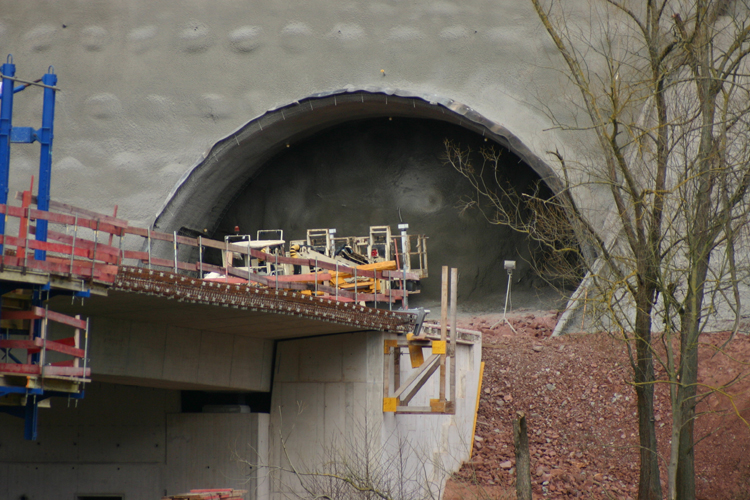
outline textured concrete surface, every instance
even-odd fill
[[[428,259],[431,277],[423,282],[422,294],[409,303],[437,306],[440,300],[440,268],[445,265],[460,269],[459,294],[461,302],[478,301],[488,294],[505,290],[507,276],[503,268],[503,260],[516,260],[518,264],[514,282],[518,291],[541,285],[530,267],[531,251],[525,237],[507,228],[491,225],[477,208],[460,213],[459,206],[476,196],[468,182],[443,160],[444,140],[449,139],[475,151],[490,145],[478,134],[445,122],[395,117],[351,122],[319,133],[284,150],[268,161],[229,207],[218,229],[220,234],[231,234],[235,226],[253,235],[259,229],[284,228],[285,239],[304,239],[308,228],[336,227],[339,236],[368,235],[370,225],[389,225],[395,233],[400,222],[410,223],[409,233],[428,235]],[[503,150],[500,168],[502,179],[521,191],[530,191],[538,176],[507,150]]]
[[[53,198],[107,212],[118,203],[120,215],[140,225],[156,221],[161,229],[214,229],[257,168],[291,142],[341,122],[373,116],[387,116],[395,110],[351,108],[341,112],[312,113],[290,126],[271,128],[272,134],[255,133],[272,122],[285,122],[298,101],[342,90],[363,89],[382,97],[394,93],[417,96],[397,111],[401,116],[426,117],[428,106],[432,115],[455,115],[449,120],[482,133],[495,131],[496,139],[513,147],[536,172],[547,176],[555,166],[545,164],[546,150],[567,147],[554,132],[544,132],[551,125],[537,105],[542,101],[556,111],[565,103],[550,46],[527,2],[507,2],[501,6],[489,1],[453,2],[265,2],[251,7],[231,1],[153,2],[62,1],[51,3],[34,0],[4,5],[0,17],[0,48],[14,55],[20,77],[36,78],[53,64],[60,81],[54,157]],[[14,146],[11,191],[25,187],[36,166],[34,146]],[[32,125],[39,119],[41,93],[32,89],[16,95],[16,125]],[[271,108],[283,111],[254,120]],[[223,157],[220,166],[211,162]]]
[[[273,346],[273,341],[202,330],[183,328],[159,324],[97,318],[91,320],[91,329],[97,333],[91,337],[92,374],[100,380],[146,386],[186,389],[204,389],[266,392],[270,390],[270,377]]]
[[[438,488],[451,472],[455,472],[463,461],[469,459],[469,453],[481,355],[481,343],[457,346],[456,415],[396,415],[382,412],[383,384],[383,342],[387,335],[374,332],[369,334],[342,335],[280,342],[278,346],[271,409],[269,437],[269,458],[272,469],[271,493],[273,498],[286,498],[282,495],[300,490],[299,480],[287,472],[292,465],[299,471],[313,471],[328,459],[344,460],[348,453],[354,453],[357,458],[349,461],[354,468],[365,466],[364,455],[368,452],[373,458],[372,464],[398,462],[410,482],[428,482]],[[411,404],[416,406],[429,405],[429,398],[438,398],[437,372],[420,391]],[[412,372],[406,353],[402,357],[402,381]]]
[[[261,500],[267,498],[267,484],[238,459],[258,464],[266,462],[268,414],[180,413],[180,391],[97,383],[87,385],[86,398],[78,402],[55,398],[51,408],[39,410],[39,440],[26,442],[23,438],[23,420],[0,413],[0,499],[77,499],[79,495],[121,496],[129,500],[152,500],[167,494],[172,495],[197,487],[208,488],[232,487],[252,491],[244,498]]]
[[[76,499],[80,496],[121,496],[128,500],[149,500],[199,487],[206,488],[232,487],[251,491],[244,498],[259,500],[267,498],[267,482],[238,458],[253,463],[266,463],[268,414],[181,413],[180,391],[101,383],[88,384],[86,399],[77,402],[56,398],[52,400],[52,408],[40,410],[39,440],[33,442],[23,440],[23,420],[0,413],[0,499]]]

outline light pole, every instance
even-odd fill
[[[507,273],[508,277],[504,309],[503,317],[490,328],[493,328],[499,324],[505,322],[510,327],[513,332],[517,334],[517,332],[510,322],[507,319],[507,313],[509,301],[511,293],[511,286],[513,270],[516,268],[516,261],[512,261],[506,260],[504,263],[504,267]]]

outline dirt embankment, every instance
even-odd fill
[[[482,331],[485,367],[473,457],[448,484],[447,499],[469,498],[514,499],[515,460],[511,423],[520,410],[526,414],[528,422],[532,478],[535,498],[564,499],[573,498],[632,499],[637,497],[638,469],[638,443],[635,392],[631,384],[632,374],[624,343],[606,334],[578,335],[550,338],[558,316],[552,312],[516,314],[510,319],[515,331],[505,324],[497,324],[498,317],[476,317],[463,319],[464,326]],[[728,334],[711,334],[702,336],[700,377],[703,391],[737,380],[721,393],[715,392],[702,399],[698,409],[703,413],[696,423],[696,479],[699,498],[709,500],[750,499],[750,382],[750,337],[741,334],[717,355],[717,350],[728,338]],[[668,462],[671,416],[667,384],[658,384],[656,392],[656,421],[663,466]],[[666,471],[663,467],[662,477],[666,497]]]

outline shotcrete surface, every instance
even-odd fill
[[[345,88],[398,88],[421,95],[437,95],[464,103],[512,131],[541,158],[553,146],[566,146],[553,132],[541,132],[551,125],[536,104],[541,99],[554,110],[566,103],[551,46],[528,2],[512,2],[499,6],[489,1],[451,2],[418,1],[409,3],[265,2],[253,6],[228,0],[181,2],[58,1],[5,2],[0,17],[0,48],[14,56],[18,76],[36,79],[52,65],[59,76],[59,86],[54,157],[53,198],[107,212],[118,203],[121,216],[141,225],[150,224],[180,178],[202,161],[212,146],[267,110],[284,106],[314,94]],[[11,192],[25,187],[36,168],[37,149],[30,146],[14,147]],[[16,94],[16,125],[38,126],[42,97],[36,88]]]
[[[283,151],[264,165],[262,170],[229,208],[219,227],[219,234],[231,234],[235,226],[252,235],[259,229],[284,228],[286,240],[304,239],[308,228],[337,228],[337,236],[367,236],[370,226],[389,225],[395,233],[400,222],[409,223],[409,233],[427,235],[428,260],[431,278],[424,280],[422,295],[411,302],[435,306],[440,302],[440,267],[446,265],[460,269],[459,292],[462,303],[471,302],[505,290],[507,276],[502,264],[504,259],[518,261],[514,287],[527,292],[541,284],[530,267],[531,252],[526,237],[507,228],[491,224],[475,206],[463,211],[462,206],[477,197],[468,182],[452,167],[445,164],[443,140],[448,139],[475,152],[484,147],[494,147],[503,153],[497,176],[520,191],[527,190],[540,178],[513,154],[473,133],[454,125],[436,121],[399,118],[380,118],[349,123],[322,132]]]

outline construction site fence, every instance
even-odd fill
[[[402,300],[406,292],[405,281],[420,279],[420,273],[402,270],[365,270],[352,266],[309,259],[289,257],[202,237],[190,237],[132,226],[124,220],[57,202],[51,201],[50,208],[64,213],[43,211],[26,206],[18,207],[0,204],[0,214],[18,219],[18,236],[0,235],[0,246],[3,250],[0,260],[0,267],[11,266],[107,284],[113,283],[120,266],[136,263],[141,266],[166,268],[176,272],[196,273],[201,278],[205,272],[217,272],[227,277],[232,276],[271,288],[320,292],[355,301],[390,302]],[[261,275],[228,265],[219,266],[203,262],[205,249],[214,249],[250,257],[276,265],[285,264],[308,266],[314,270],[312,283],[298,282],[295,276]],[[401,289],[389,289],[388,293],[370,294],[349,291],[322,284],[331,279],[331,272],[347,274],[357,279],[396,280],[405,282]],[[63,226],[63,231],[47,230],[47,242],[29,238],[36,230],[30,223],[37,220],[47,220],[50,224]],[[154,247],[159,241],[172,245],[172,259],[154,256]],[[199,254],[196,262],[180,261],[180,246],[195,248]],[[123,240],[130,235],[141,239],[140,247],[145,250],[131,250],[123,248]],[[51,253],[40,261],[31,250]],[[26,203],[35,203],[35,197],[31,197]],[[118,237],[117,247],[113,243],[113,237]],[[107,243],[99,241],[102,234]],[[16,196],[23,199],[23,192]]]

